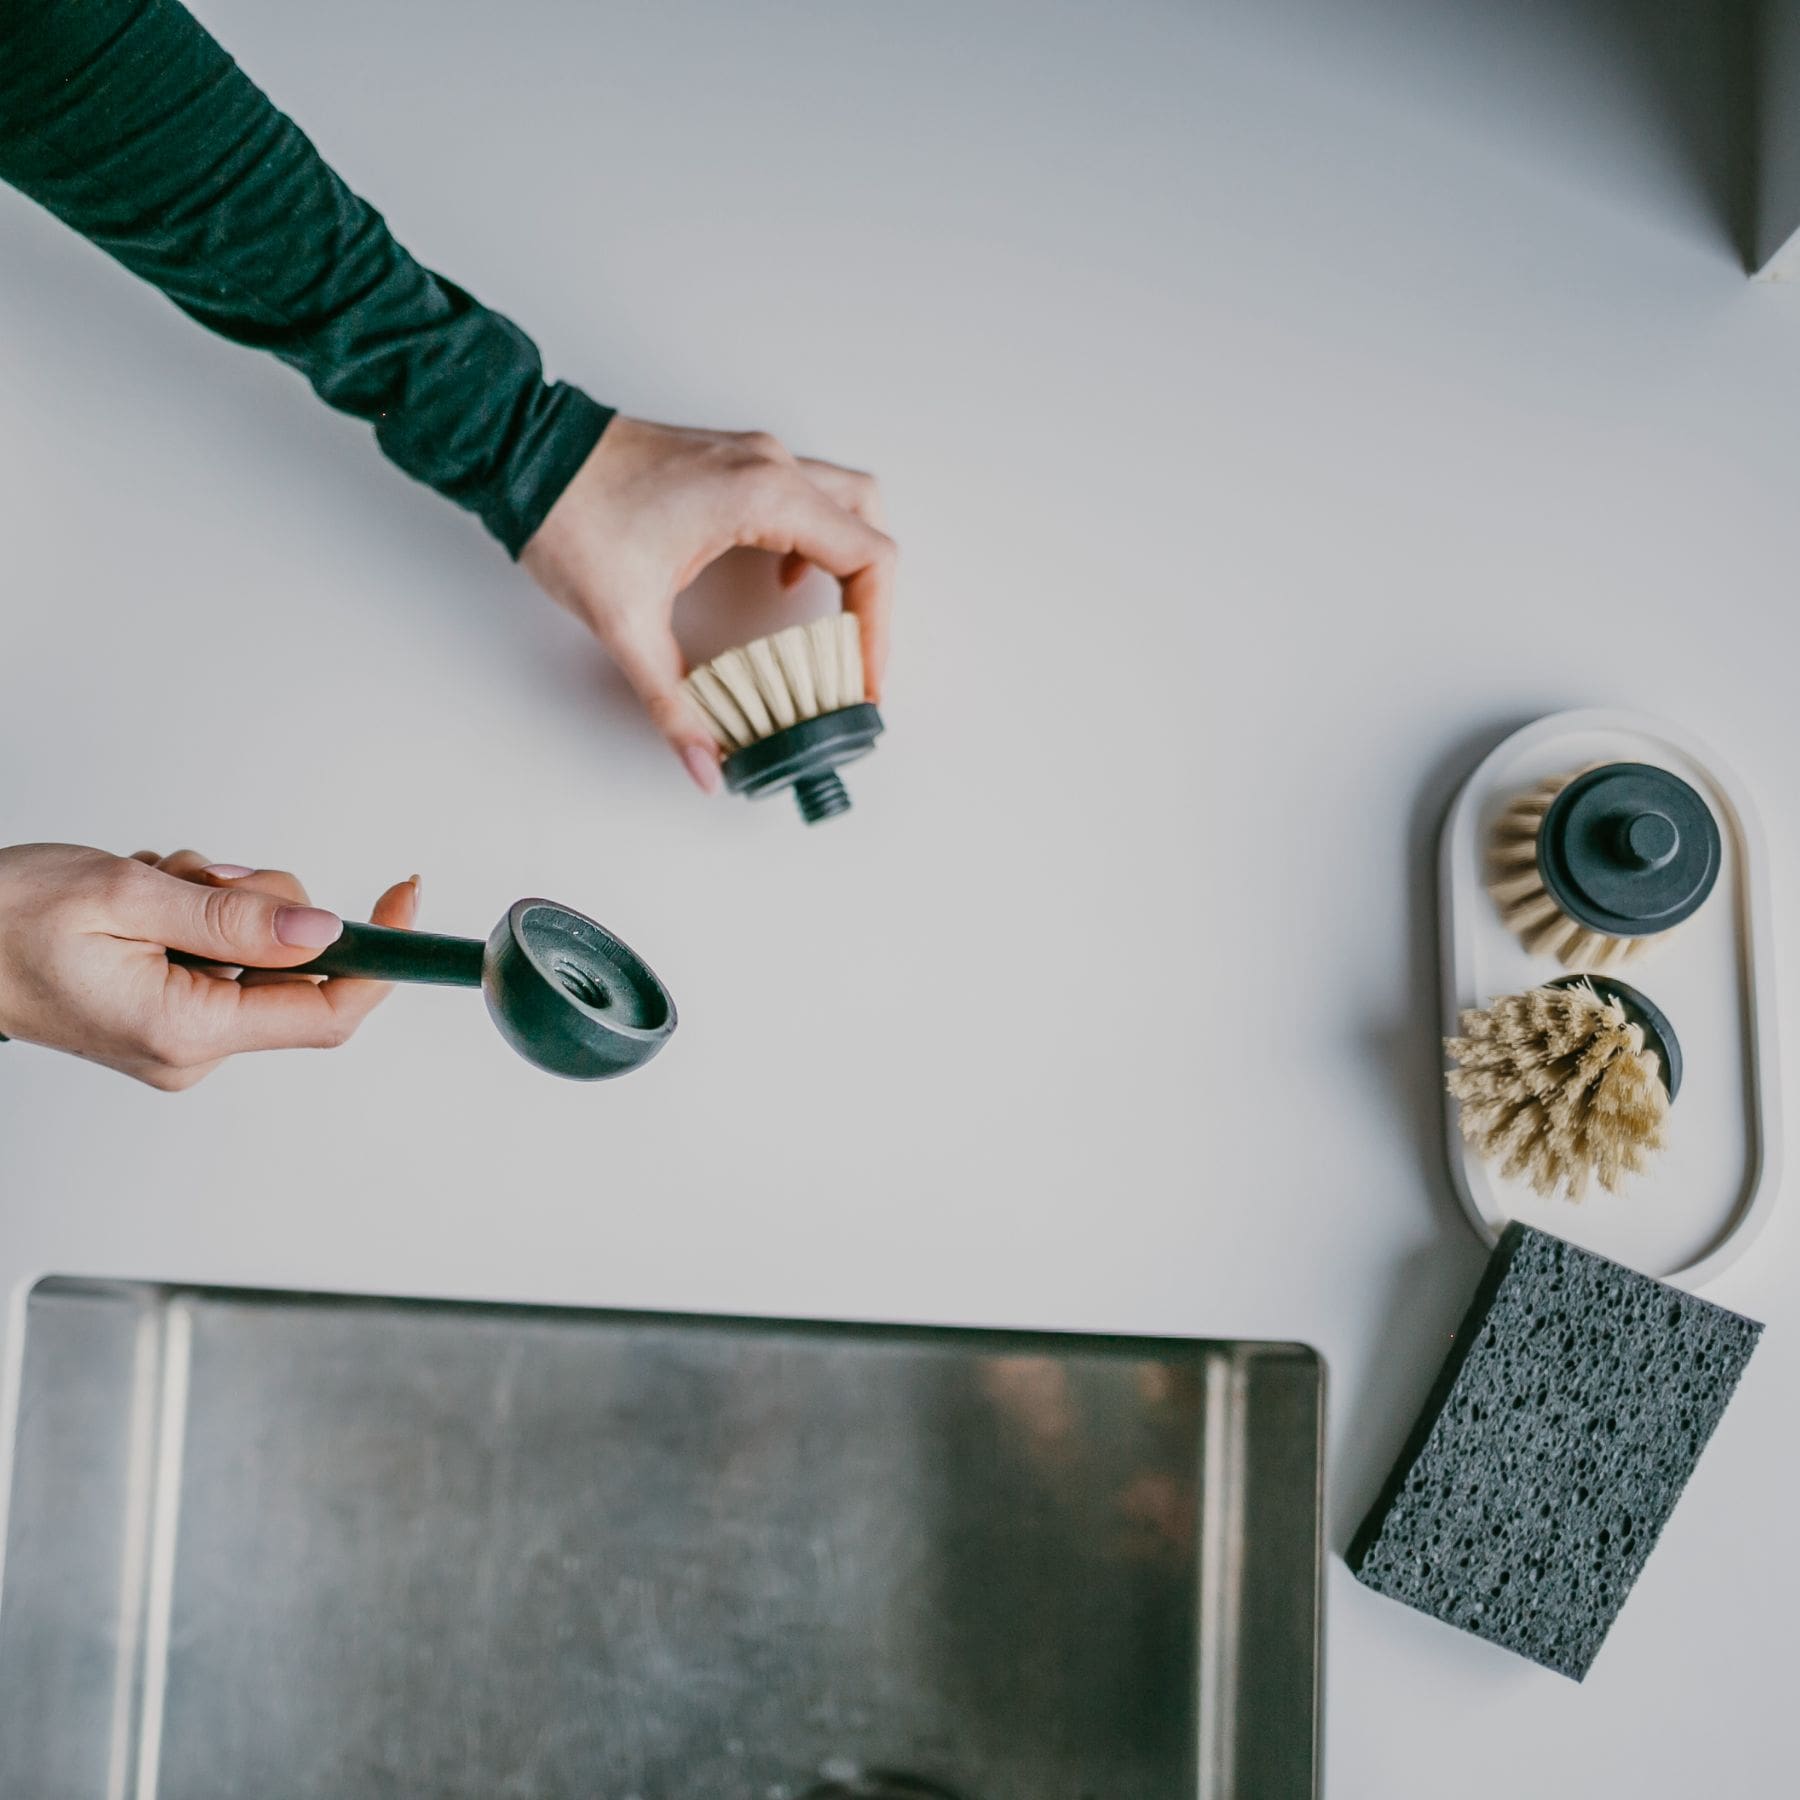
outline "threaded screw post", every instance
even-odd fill
[[[852,804],[849,794],[835,771],[828,770],[817,774],[804,776],[795,781],[793,791],[803,819],[809,826],[848,811]]]

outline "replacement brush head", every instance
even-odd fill
[[[1463,1138],[1484,1158],[1500,1163],[1503,1175],[1524,1177],[1540,1195],[1564,1189],[1572,1202],[1582,1199],[1591,1181],[1616,1192],[1626,1174],[1642,1172],[1648,1156],[1664,1146],[1663,1123],[1681,1080],[1681,1052],[1670,1022],[1644,995],[1606,976],[1570,976],[1461,1015],[1462,1036],[1446,1039],[1446,1052],[1458,1066],[1447,1074],[1448,1090],[1458,1101]]]
[[[1613,763],[1543,781],[1509,805],[1496,827],[1490,854],[1490,890],[1508,925],[1530,951],[1553,955],[1567,968],[1603,970],[1639,956],[1652,942],[1695,912],[1713,890],[1723,858],[1719,828],[1704,799],[1691,785],[1666,770],[1642,763]]]
[[[859,624],[854,614],[841,613],[788,629],[726,653],[693,670],[685,682],[726,753],[721,771],[728,789],[755,797],[791,786],[804,821],[810,825],[849,810],[851,800],[835,770],[869,751],[884,727],[877,707],[866,701]]]

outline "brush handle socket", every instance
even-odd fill
[[[525,1059],[541,1069],[570,1079],[598,1080],[630,1072],[656,1056],[678,1023],[674,1002],[659,978],[629,946],[591,918],[541,898],[517,901],[487,940],[484,989],[490,1015],[503,1036]]]

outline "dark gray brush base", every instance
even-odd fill
[[[1502,1237],[1419,1421],[1346,1558],[1363,1584],[1579,1681],[1586,1674],[1734,1391],[1762,1325],[1515,1222]]]

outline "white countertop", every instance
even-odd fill
[[[645,951],[682,1005],[679,1037],[645,1073],[600,1089],[551,1082],[510,1057],[468,994],[405,992],[343,1053],[246,1059],[179,1099],[26,1047],[0,1051],[0,1286],[53,1271],[572,1303],[1309,1340],[1331,1364],[1326,1790],[1340,1800],[1776,1794],[1787,1773],[1800,1589],[1791,1528],[1800,1487],[1800,1208],[1789,1206],[1708,1296],[1771,1322],[1741,1391],[1590,1679],[1580,1688],[1361,1590],[1336,1555],[1398,1446],[1481,1266],[1441,1163],[1430,845],[1452,787],[1505,729],[1558,706],[1610,701],[1677,717],[1727,753],[1762,801],[1782,927],[1792,916],[1800,504],[1800,292],[1745,282],[1703,189],[1715,125],[1674,72],[1688,26],[1626,23],[1676,8],[1494,8],[1459,24],[1418,0],[1360,4],[475,7],[438,11],[428,43],[402,8],[209,0],[200,10],[421,255],[532,328],[557,372],[652,417],[775,429],[796,447],[879,470],[906,557],[885,743],[853,776],[854,814],[808,833],[786,807],[698,799],[591,648],[463,518],[383,464],[364,430],[325,413],[286,370],[216,342],[16,196],[0,192],[0,841],[51,838],[291,866],[346,910],[417,867],[429,926],[477,933],[526,892],[589,909]],[[1780,979],[1790,1062],[1799,1046],[1791,955]]]

